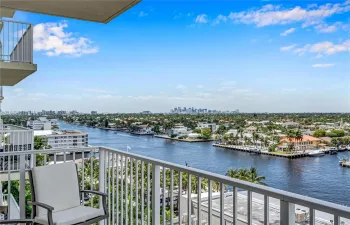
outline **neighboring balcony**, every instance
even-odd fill
[[[17,202],[13,196],[12,194],[5,194],[3,195],[2,204],[0,204],[0,217],[2,219],[1,217],[4,217],[4,219],[20,219],[20,210]]]
[[[13,86],[25,78],[33,73],[37,71],[37,65],[33,63],[33,25],[28,23],[0,19],[0,86]]]
[[[1,171],[8,178],[2,182],[19,181],[19,205],[21,218],[29,217],[30,212],[25,210],[26,198],[30,199],[29,192],[25,187],[28,180],[27,171],[34,166],[39,166],[74,161],[77,165],[80,184],[80,189],[99,191],[107,194],[107,202],[109,217],[103,224],[108,225],[137,225],[141,224],[148,225],[242,225],[246,224],[251,225],[307,225],[350,225],[350,208],[316,199],[268,187],[230,178],[225,176],[130,153],[103,147],[90,147],[88,148],[37,150],[0,153],[0,158],[7,157],[18,157],[20,166],[18,170],[19,176],[14,176],[13,172]],[[92,195],[82,196],[81,204],[97,208],[102,206],[101,199]],[[27,159],[30,155],[34,159],[27,164]],[[52,190],[53,196],[56,190]]]

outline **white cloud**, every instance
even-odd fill
[[[218,16],[213,22],[213,25],[216,25],[221,23],[222,22],[226,22],[227,21],[227,17],[221,14],[219,15]]]
[[[292,44],[294,45],[285,46],[281,47],[280,50],[281,51],[289,51],[293,49],[298,45],[296,44]]]
[[[285,31],[280,34],[282,36],[287,36],[292,33],[295,32],[296,29],[295,28],[291,28]]]
[[[201,14],[197,16],[195,20],[195,23],[207,23],[208,22],[208,18],[206,17],[209,17],[205,14]]]
[[[346,30],[346,25],[344,25],[340,22],[337,22],[331,25],[329,25],[325,23],[321,23],[315,26],[314,28],[320,33],[332,33],[336,31],[341,28],[344,28],[342,29]]]
[[[205,86],[200,84],[196,86],[196,88],[201,89],[205,88],[203,87]]]
[[[335,44],[331,42],[328,41],[316,43],[317,44],[310,44],[304,45],[304,47],[297,49],[294,52],[300,55],[302,55],[307,52],[313,53],[317,53],[317,58],[321,58],[324,54],[328,55],[332,55],[341,52],[350,52],[350,39],[343,42],[344,43]]]
[[[186,86],[182,84],[179,84],[175,87],[178,89],[182,90],[186,89]]]
[[[92,41],[84,37],[74,37],[73,33],[65,32],[65,30],[68,26],[67,22],[62,22],[60,23],[41,23],[34,26],[34,35],[33,39],[34,43],[34,50],[39,51],[44,51],[46,55],[51,56],[68,55],[75,56],[79,57],[85,54],[92,54],[98,52],[98,48],[92,45]]]
[[[138,14],[139,17],[143,17],[148,16],[148,13],[147,13],[143,11],[139,11],[141,12]]]
[[[335,14],[339,14],[344,13],[350,11],[350,4],[348,0],[347,2],[343,3],[338,3],[334,4],[330,3],[322,5],[309,8],[304,8],[297,6],[293,8],[281,9],[281,7],[277,5],[271,5],[273,4],[266,5],[259,9],[252,9],[245,11],[238,12],[234,12],[230,13],[229,18],[233,20],[237,23],[250,24],[254,24],[258,27],[261,27],[278,24],[288,24],[298,22],[303,22],[305,27],[311,25],[318,24],[324,19],[329,17]]]
[[[295,53],[299,55],[300,56],[304,55],[306,51],[307,52],[308,51],[311,45],[310,44],[306,44],[308,45],[305,45],[301,48],[295,49],[294,52]]]
[[[312,67],[317,68],[327,68],[335,66],[335,64],[313,64]]]
[[[98,89],[90,88],[89,89],[85,89],[83,90],[87,92],[98,93],[104,93],[109,94],[113,93],[113,92],[106,90],[102,89]]]

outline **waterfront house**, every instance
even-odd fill
[[[295,128],[299,127],[299,123],[295,122],[286,122],[281,125],[288,128]]]
[[[245,129],[247,131],[245,132],[252,133],[257,131],[257,128],[253,126],[251,126]]]
[[[219,126],[215,123],[213,123],[199,122],[197,127],[198,129],[209,128],[213,131],[211,132],[216,132]]]
[[[331,144],[332,138],[328,137],[321,137],[318,139],[321,139],[321,142],[328,145]]]
[[[173,136],[174,135],[179,136],[183,136],[187,135],[191,133],[190,129],[189,129],[182,124],[180,123],[178,124],[176,124],[167,132],[169,136]]]
[[[137,125],[132,127],[132,131],[131,133],[139,135],[150,135],[154,134],[153,130],[153,126],[147,125]]]
[[[321,139],[306,135],[303,135],[302,139],[299,140],[294,138],[288,139],[290,138],[285,138],[281,139],[279,144],[278,149],[282,151],[286,151],[292,142],[294,144],[294,148],[296,151],[300,151],[311,150],[317,148],[321,142]]]
[[[190,133],[189,135],[188,133],[188,138],[193,139],[198,139],[201,135],[197,133]]]
[[[224,134],[228,135],[233,134],[235,137],[238,133],[238,130],[236,129],[231,129],[229,130]]]

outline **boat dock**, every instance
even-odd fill
[[[299,153],[285,154],[271,152],[263,151],[259,151],[251,149],[248,147],[231,145],[217,144],[213,144],[214,147],[219,147],[227,149],[241,151],[251,153],[269,155],[279,157],[287,158],[292,159],[298,158],[307,157],[309,156],[307,152],[303,153]]]

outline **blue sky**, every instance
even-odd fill
[[[35,24],[34,41],[35,52],[34,59],[38,66],[38,71],[14,87],[6,88],[3,110],[36,110],[47,109],[110,112],[137,112],[145,110],[156,112],[167,112],[171,108],[180,106],[226,110],[239,109],[246,112],[350,112],[350,1],[162,1],[149,1],[145,0],[108,24],[101,24],[22,12],[16,12],[15,19]]]

